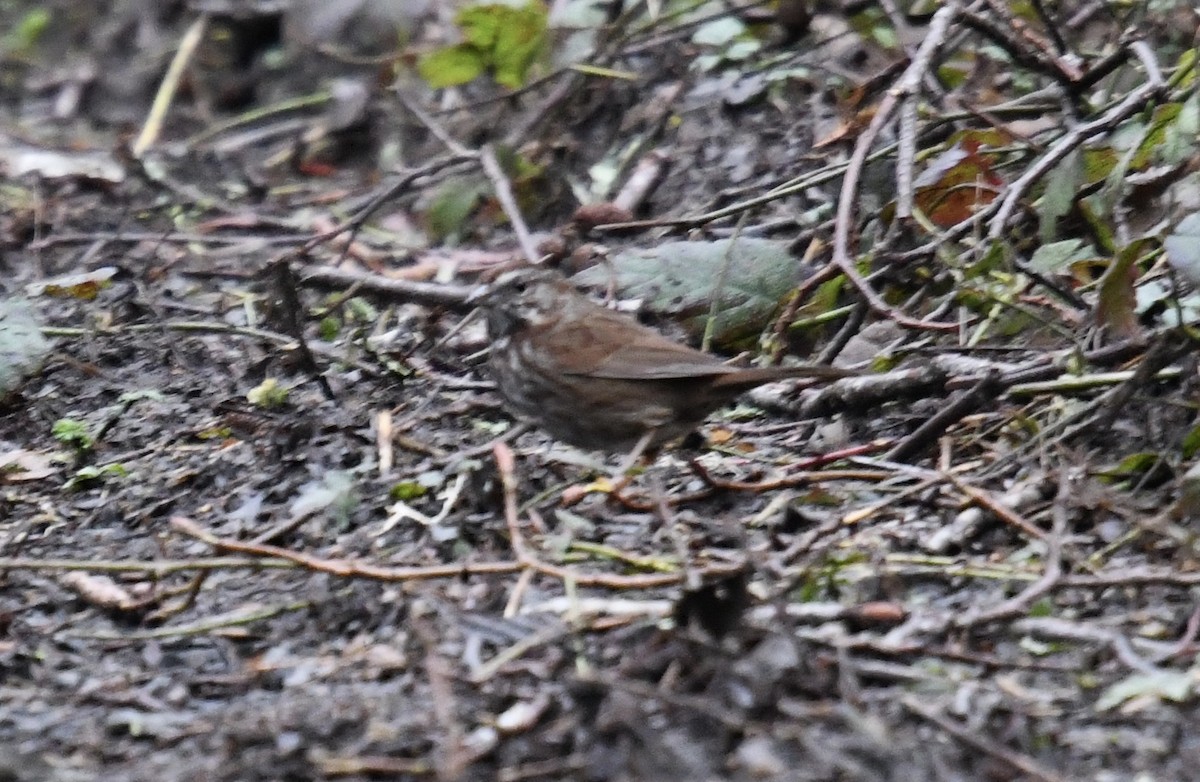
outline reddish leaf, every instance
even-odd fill
[[[916,181],[915,203],[936,226],[949,228],[967,219],[995,199],[1003,185],[1003,180],[994,172],[992,155],[979,152],[982,140],[964,137],[956,144],[935,157]]]

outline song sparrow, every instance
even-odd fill
[[[609,451],[635,451],[659,445],[692,431],[714,410],[755,386],[785,378],[800,377],[832,379],[856,373],[825,366],[741,368],[724,364],[719,358],[676,342],[626,316],[594,303],[553,271],[532,267],[506,273],[470,298],[485,311],[491,344],[490,369],[507,409],[516,416],[533,422],[560,440],[582,448]]]

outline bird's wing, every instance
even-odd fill
[[[538,337],[559,357],[560,368],[563,373],[613,379],[646,380],[718,376],[737,371],[718,358],[673,341],[648,328],[610,311],[598,307],[585,318],[570,319]]]

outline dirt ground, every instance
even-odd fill
[[[421,57],[457,35],[453,8],[433,3],[49,2],[0,3],[0,199],[0,338],[31,318],[33,336],[7,344],[0,388],[0,780],[1097,780],[1193,780],[1200,765],[1197,705],[1200,564],[1194,531],[1197,371],[1190,291],[1163,259],[1164,235],[1197,207],[1195,10],[1181,4],[1056,3],[1043,17],[991,2],[883,11],[885,4],[823,3],[809,20],[767,4],[554,3],[599,17],[573,31],[559,25],[519,91],[482,76],[464,86],[434,91],[417,73]],[[489,341],[464,294],[523,256],[515,222],[525,220],[533,247],[572,274],[673,242],[765,238],[792,252],[780,305],[748,329],[772,351],[831,357],[869,372],[823,391],[771,386],[712,416],[699,436],[661,454],[621,494],[562,499],[615,467],[618,457],[572,450],[534,429],[509,440],[515,464],[491,444],[512,428],[481,360]],[[650,300],[646,319],[698,345],[700,335]],[[1073,183],[1058,173],[1085,158],[1105,173]],[[590,70],[562,67],[586,39]],[[722,352],[761,351],[759,341],[729,338]],[[1041,249],[1088,244],[1057,264]],[[908,186],[925,219],[898,211]],[[975,166],[956,181],[937,167]]]

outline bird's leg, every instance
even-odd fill
[[[564,505],[569,506],[576,503],[589,493],[603,493],[617,496],[632,480],[632,471],[644,457],[656,433],[657,429],[651,428],[642,435],[611,477],[598,479],[585,486],[572,487],[563,493],[562,500]]]
[[[651,428],[644,433],[635,444],[633,448],[623,460],[611,480],[614,485],[614,492],[625,486],[631,478],[630,471],[637,465],[644,455],[657,432],[656,428]]]
[[[642,435],[626,457],[625,457],[609,482],[612,486],[608,489],[610,496],[619,498],[621,493],[634,478],[633,469],[644,461],[647,451],[657,432],[657,428],[650,428]]]

